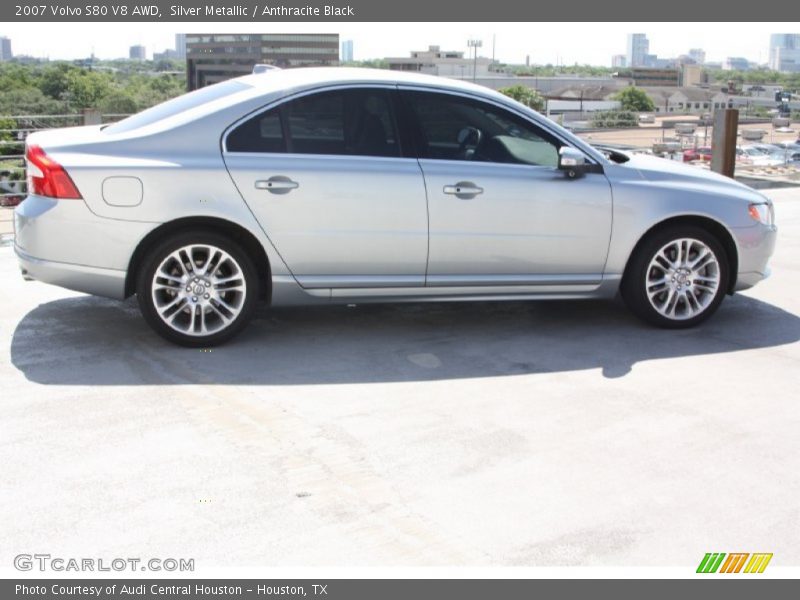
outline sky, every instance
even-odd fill
[[[450,24],[434,23],[261,23],[244,22],[211,24],[151,23],[30,23],[0,24],[0,35],[11,37],[13,53],[60,59],[85,58],[93,53],[100,59],[127,57],[129,45],[142,44],[147,48],[148,56],[174,46],[174,36],[176,32],[193,33],[205,32],[224,33],[298,33],[339,32],[341,40],[352,39],[354,43],[354,59],[359,60],[392,56],[408,56],[409,51],[425,49],[430,45],[439,45],[442,49],[467,51],[467,39],[481,39],[484,43],[478,55],[491,57],[493,35],[495,40],[495,58],[501,62],[520,64],[530,55],[531,64],[587,64],[610,66],[612,54],[625,54],[627,33],[646,33],[650,41],[650,52],[663,57],[674,57],[687,52],[689,48],[704,48],[708,61],[721,61],[730,56],[741,56],[760,63],[767,63],[770,33],[800,33],[800,23],[454,23]]]

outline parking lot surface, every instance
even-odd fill
[[[197,568],[272,565],[588,565],[695,566],[707,551],[773,552],[773,565],[800,565],[800,394],[800,188],[773,190],[780,230],[772,277],[752,290],[726,299],[716,317],[699,329],[663,332],[640,323],[618,302],[424,304],[263,310],[248,331],[227,346],[207,351],[171,347],[146,328],[133,300],[119,303],[20,279],[11,247],[0,247],[0,438],[2,474],[1,566],[8,567],[18,552],[97,557],[158,556],[195,558]]]

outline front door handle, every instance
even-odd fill
[[[483,189],[472,182],[466,181],[462,181],[452,185],[448,185],[444,186],[443,191],[445,194],[454,195],[460,198],[465,199],[473,198],[477,195],[483,193]]]
[[[299,183],[294,181],[287,177],[283,176],[273,176],[266,180],[259,180],[255,181],[255,188],[268,191],[275,194],[285,194],[299,187]]]

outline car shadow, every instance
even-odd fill
[[[728,297],[717,314],[703,326],[688,330],[661,330],[639,322],[617,301],[435,303],[264,309],[241,335],[225,346],[209,349],[186,349],[169,344],[150,331],[139,314],[135,301],[117,302],[89,296],[64,299],[43,304],[29,312],[15,328],[11,345],[11,363],[31,381],[44,384],[75,385],[168,385],[197,384],[284,385],[426,381],[559,372],[601,368],[605,377],[622,377],[637,363],[648,360],[732,352],[785,345],[800,340],[800,317],[748,296]]]

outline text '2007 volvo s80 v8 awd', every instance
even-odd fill
[[[600,152],[536,112],[496,92],[467,83],[414,74],[340,68],[273,71],[230,80],[184,95],[111,125],[61,129],[35,133],[26,140],[29,196],[15,211],[16,250],[24,276],[79,291],[120,299],[136,294],[145,320],[166,339],[189,346],[208,346],[226,341],[245,326],[259,300],[278,305],[391,301],[600,298],[621,294],[633,313],[654,324],[672,328],[693,326],[714,313],[725,294],[748,288],[766,276],[776,236],[772,203],[758,192],[717,174],[655,157]]]

